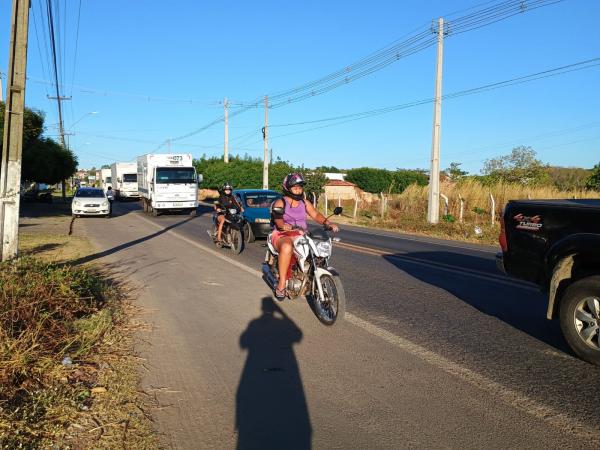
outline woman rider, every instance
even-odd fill
[[[284,215],[273,213],[275,226],[272,235],[272,242],[279,255],[278,260],[279,279],[275,292],[275,297],[279,300],[283,300],[286,295],[286,278],[292,255],[294,238],[303,233],[293,227],[298,227],[305,232],[308,228],[307,223],[307,214],[319,224],[326,225],[334,232],[340,231],[337,225],[330,222],[320,213],[316,210],[310,202],[305,201],[304,192],[305,181],[300,173],[290,173],[283,181],[283,198],[275,201],[272,207],[284,208]]]

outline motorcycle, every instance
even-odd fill
[[[292,299],[302,296],[306,297],[318,319],[323,323],[330,326],[335,324],[337,319],[345,317],[346,301],[343,286],[338,273],[329,264],[334,239],[328,234],[329,228],[325,225],[323,228],[304,232],[294,237],[292,258],[288,270],[286,282],[286,294],[288,298]],[[271,289],[275,289],[277,285],[279,276],[277,251],[272,243],[272,234],[268,235],[267,242],[268,249],[262,267],[263,279]],[[273,208],[273,213],[284,214],[283,208]],[[335,207],[334,216],[342,213],[342,207]],[[291,233],[297,234],[297,230],[293,230]]]
[[[244,247],[243,232],[245,221],[240,211],[236,208],[225,208],[224,211],[225,220],[222,231],[222,245],[229,248],[235,254],[240,254]],[[216,245],[217,242],[218,222],[216,210],[213,217],[211,230],[206,230]],[[222,206],[218,203],[216,203],[217,207]]]

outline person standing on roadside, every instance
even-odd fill
[[[112,216],[113,207],[114,197],[114,193],[111,186],[107,187],[106,196],[109,202],[109,216]]]

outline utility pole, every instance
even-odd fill
[[[13,0],[7,81],[7,88],[2,156],[0,172],[0,245],[2,262],[16,257],[18,252],[18,235],[20,196],[20,186],[22,155],[24,115],[28,30],[30,0]]]
[[[3,94],[3,89],[2,78],[4,74],[1,71],[0,73],[0,102],[4,101]]]
[[[429,223],[435,224],[439,222],[440,170],[440,147],[441,119],[442,76],[443,48],[444,24],[443,18],[438,19],[437,53],[436,76],[435,95],[432,136],[431,161],[429,179],[428,208],[427,219]]]
[[[263,170],[263,189],[268,189],[269,185],[269,160],[268,137],[268,95],[265,95],[265,124],[263,128],[264,153]]]
[[[225,123],[224,130],[224,162],[226,165],[229,161],[228,140],[228,102],[227,98],[225,98],[224,103],[224,125]]]

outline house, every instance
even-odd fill
[[[329,200],[337,200],[338,198],[342,200],[353,200],[356,196],[360,196],[362,192],[355,184],[347,181],[335,179],[330,179],[323,187],[326,195]]]

